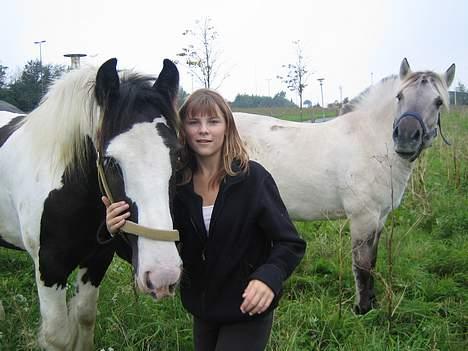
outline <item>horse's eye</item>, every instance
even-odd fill
[[[403,96],[401,92],[399,93],[398,93],[396,97],[398,101],[402,101],[400,100],[404,97]]]
[[[443,104],[443,100],[439,97],[438,96],[435,100],[435,104],[438,108],[439,107]]]

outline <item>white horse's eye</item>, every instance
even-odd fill
[[[439,106],[443,105],[443,100],[439,97],[438,96],[435,100],[435,104],[437,107],[441,107]]]
[[[401,101],[402,97],[403,99],[403,95],[401,92],[397,94],[396,99],[399,101]]]

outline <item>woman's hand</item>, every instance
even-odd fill
[[[248,313],[251,315],[258,314],[262,313],[267,310],[273,300],[275,295],[271,288],[267,285],[261,281],[257,280],[251,280],[249,283],[242,296],[245,299],[240,307],[242,313]]]
[[[126,202],[122,201],[111,204],[109,200],[106,196],[102,196],[102,201],[106,207],[106,222],[107,230],[113,235],[117,233],[121,227],[125,224],[125,221],[130,215],[129,211],[124,213],[124,211],[128,210],[129,206]]]

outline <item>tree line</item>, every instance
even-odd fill
[[[62,65],[52,64],[43,64],[41,69],[41,65],[39,60],[30,60],[25,65],[22,71],[16,77],[8,79],[7,71],[8,67],[0,64],[0,100],[3,100],[17,107],[23,111],[28,112],[34,109],[39,103],[51,82],[62,75],[62,73],[66,71],[66,67]]]

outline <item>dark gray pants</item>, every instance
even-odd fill
[[[207,322],[194,317],[193,322],[193,330],[195,350],[200,351],[263,351],[268,343],[273,320],[273,311],[251,321],[226,324],[221,323]]]

